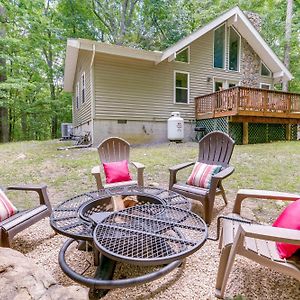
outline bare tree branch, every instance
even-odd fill
[[[107,12],[106,14],[106,10],[103,6],[102,3],[96,0],[94,0],[92,1],[93,7],[93,11],[100,21],[107,29],[112,37],[115,38],[115,32],[114,28],[115,28],[114,24],[114,20],[112,20],[112,18]],[[102,15],[99,14],[101,13],[98,13],[96,6],[96,4],[97,2],[97,6],[100,7],[102,13],[104,14]],[[106,21],[107,19],[108,21],[108,22]]]

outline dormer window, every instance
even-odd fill
[[[261,63],[261,75],[264,76],[271,77],[271,72],[267,66],[262,62]]]
[[[221,26],[214,30],[214,64],[213,64],[215,68],[220,68],[224,69],[225,65],[225,24],[221,25]]]
[[[190,48],[188,47],[185,48],[176,53],[176,56],[175,61],[180,62],[189,63],[190,59]]]
[[[229,70],[238,71],[239,71],[240,65],[240,51],[241,37],[233,27],[230,27],[229,34]]]

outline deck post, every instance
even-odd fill
[[[243,122],[243,145],[247,145],[249,141],[248,136],[249,132],[248,131],[248,122]]]
[[[291,124],[286,124],[286,139],[287,141],[291,141]]]

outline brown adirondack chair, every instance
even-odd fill
[[[223,221],[219,245],[221,249],[221,254],[216,283],[216,297],[223,299],[226,287],[236,254],[244,256],[260,264],[300,280],[300,269],[299,258],[295,257],[289,260],[280,258],[276,248],[275,241],[300,245],[300,231],[296,230],[286,229],[253,223],[252,221],[244,218],[240,215],[242,201],[247,198],[252,198],[272,200],[278,200],[293,201],[300,199],[300,195],[271,191],[242,189],[238,191],[233,209],[233,213],[227,215]]]
[[[46,186],[26,185],[24,186],[8,186],[7,190],[33,191],[38,193],[39,199],[39,204],[30,209],[18,212],[12,216],[0,222],[0,247],[10,247],[13,237],[18,233],[46,217],[50,216],[52,210],[50,202],[47,195]]]
[[[143,173],[145,168],[143,164],[136,162],[129,162],[130,154],[130,144],[123,139],[116,137],[112,137],[103,141],[97,148],[100,159],[101,165],[93,167],[91,172],[95,179],[97,185],[97,189],[101,189],[105,187],[130,184],[137,184],[143,187],[144,183]],[[130,164],[136,168],[137,172],[137,180],[126,181],[122,182],[107,184],[103,184],[101,176],[101,171],[104,172],[102,167],[102,163],[121,161],[122,160],[127,160]]]
[[[190,198],[200,201],[204,208],[204,219],[207,224],[210,224],[212,219],[212,213],[216,194],[222,196],[226,205],[227,201],[224,188],[221,181],[233,173],[234,168],[228,165],[232,154],[235,143],[227,134],[219,131],[215,131],[208,134],[199,141],[199,149],[198,162],[202,162],[207,164],[222,165],[222,168],[220,172],[213,176],[209,190],[208,189],[192,186],[182,182],[177,182],[177,172],[194,164],[194,162],[189,162],[177,165],[169,168],[170,174],[169,189]]]

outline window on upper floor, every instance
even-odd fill
[[[176,53],[176,56],[175,61],[180,62],[189,63],[190,59],[190,48],[188,47],[185,48]]]
[[[267,66],[262,62],[261,63],[261,75],[264,76],[271,77],[271,72]]]
[[[76,105],[76,109],[80,108],[79,107],[79,97],[80,91],[79,86],[79,82],[77,82],[76,87],[75,97]]]
[[[175,76],[174,74],[175,82],[174,86],[175,92],[174,102],[177,103],[189,103],[189,73],[185,72],[175,71]]]
[[[85,101],[85,85],[86,84],[85,80],[86,82],[85,77],[85,72],[83,72],[81,76],[81,100],[83,104]]]
[[[214,30],[214,64],[213,64],[215,68],[220,68],[224,69],[225,65],[225,24],[221,25],[221,26]]]
[[[240,51],[241,37],[233,27],[230,27],[229,32],[229,70],[238,71],[239,71],[240,63]]]

